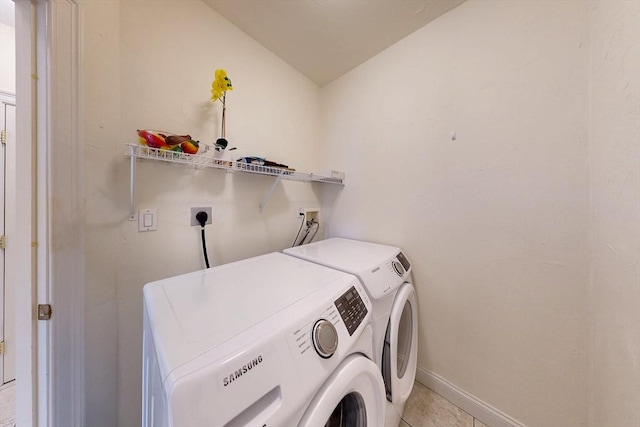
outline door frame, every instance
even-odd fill
[[[16,287],[15,299],[16,357],[16,425],[37,425],[36,353],[36,327],[34,313],[36,294],[34,275],[35,259],[31,245],[33,234],[33,166],[32,159],[35,143],[35,130],[33,124],[35,113],[35,89],[32,77],[33,71],[31,54],[36,49],[33,34],[32,18],[35,11],[30,0],[15,0],[16,81],[16,144],[7,146],[6,151],[8,162],[16,166],[13,171],[8,171],[6,178],[7,190],[6,194],[7,204],[12,209],[7,209],[5,219],[6,223],[7,249],[5,253],[6,269],[6,280],[21,285]],[[16,184],[20,182],[21,192],[16,191]],[[20,219],[17,212],[21,212]]]
[[[84,221],[83,190],[84,160],[82,130],[81,13],[77,0],[14,0],[16,13],[16,75],[17,133],[19,141],[28,141],[15,150],[16,165],[15,182],[20,184],[21,191],[12,193],[15,208],[8,212],[15,235],[11,240],[11,251],[7,251],[7,264],[15,263],[11,278],[19,285],[16,294],[16,377],[16,424],[44,427],[63,425],[84,426]],[[37,320],[37,304],[52,304],[51,320]]]
[[[3,288],[2,306],[0,309],[1,322],[3,330],[0,340],[5,342],[5,352],[2,356],[3,362],[0,366],[2,370],[0,373],[0,386],[15,379],[15,297],[15,287],[10,285],[14,282],[8,282],[5,277],[6,263],[3,258],[0,279],[3,283],[2,290]],[[9,162],[13,160],[7,157],[6,145],[1,149],[4,151],[3,168],[1,172],[3,175],[2,184],[3,188],[0,191],[0,202],[2,205],[2,213],[0,216],[2,223],[0,234],[6,235],[5,223],[6,201],[6,176],[12,172]],[[7,106],[12,106],[16,108],[15,95],[11,93],[0,91],[0,107],[3,111],[0,114],[1,123],[0,124],[0,131],[7,130]],[[13,369],[11,380],[7,380],[7,362],[10,359]],[[13,138],[7,142],[8,144],[15,143],[15,111],[14,109]],[[6,250],[2,248],[2,256],[5,256]]]
[[[50,321],[40,321],[38,343],[48,345],[40,354],[38,366],[48,362],[48,376],[41,381],[47,384],[49,392],[47,424],[40,422],[40,426],[85,426],[84,351],[85,347],[84,240],[85,215],[84,200],[84,161],[82,69],[82,11],[78,0],[37,0],[39,4],[45,4],[46,8],[40,8],[38,23],[39,47],[47,56],[39,67],[47,79],[39,79],[39,93],[47,94],[45,103],[39,107],[39,126],[43,128],[38,133],[38,241],[43,243],[38,245],[38,302],[51,304],[53,313]]]

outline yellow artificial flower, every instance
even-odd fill
[[[214,102],[223,97],[222,101],[224,105],[224,96],[227,90],[233,90],[232,83],[224,69],[219,69],[215,71],[215,78],[212,83],[211,94],[212,92],[211,100]]]

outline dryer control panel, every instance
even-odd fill
[[[399,252],[396,258],[398,259],[398,260],[402,265],[405,271],[407,271],[410,269],[411,265],[409,261],[403,253],[404,252]]]
[[[396,274],[401,277],[409,270],[411,266],[408,260],[401,251],[399,252],[395,259],[391,260],[391,265]]]
[[[329,287],[323,290],[324,297],[318,293],[312,296],[314,306],[321,306],[320,310],[309,311],[309,308],[301,305],[299,310],[300,320],[294,323],[289,336],[292,353],[305,357],[314,350],[321,358],[328,359],[336,352],[342,353],[352,351],[353,347],[360,338],[371,317],[371,303],[362,286],[358,281],[356,277],[348,275],[348,282],[343,282],[338,289]]]
[[[368,311],[360,295],[354,287],[352,287],[335,301],[335,305],[348,331],[349,335],[353,335],[354,332],[366,317]]]

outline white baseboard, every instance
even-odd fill
[[[524,425],[472,395],[466,392],[435,373],[429,371],[418,367],[416,374],[416,380],[426,386],[478,420],[490,427],[525,427]]]

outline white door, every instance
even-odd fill
[[[14,324],[13,320],[14,314],[14,297],[13,288],[5,279],[5,248],[0,244],[0,288],[2,292],[0,296],[0,341],[4,343],[4,352],[0,356],[0,385],[15,379],[15,353]],[[15,129],[16,108],[12,98],[3,94],[0,98],[0,128],[2,143],[0,149],[0,236],[5,237],[5,215],[6,205],[5,200],[6,152],[6,143],[15,143]]]

